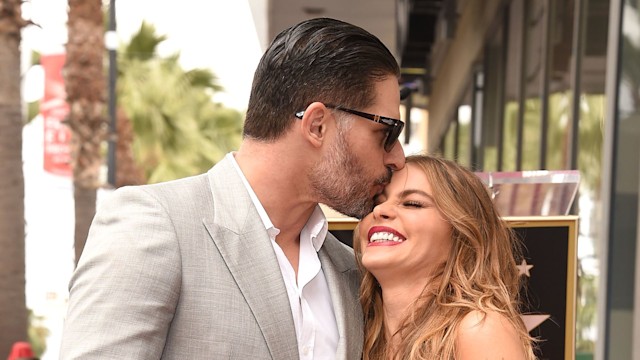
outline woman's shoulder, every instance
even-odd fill
[[[463,318],[460,324],[460,331],[464,332],[468,332],[474,335],[480,335],[480,334],[488,331],[490,332],[504,330],[513,330],[515,333],[515,329],[507,317],[503,314],[493,310],[484,311],[476,310],[470,310]]]
[[[496,311],[485,311],[473,310],[465,315],[458,327],[456,335],[456,342],[457,354],[456,359],[462,360],[467,359],[525,359],[525,353],[522,341],[518,331],[506,316]]]

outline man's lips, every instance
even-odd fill
[[[384,191],[384,187],[390,183],[392,175],[392,172],[390,168],[387,168],[387,173],[384,175],[378,178],[374,183],[376,189],[380,189],[375,194],[375,195],[379,195],[380,194]]]
[[[373,198],[374,198],[382,194],[383,194],[385,186],[384,184],[375,184],[373,188]]]

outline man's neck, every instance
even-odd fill
[[[298,241],[300,232],[310,217],[317,203],[310,195],[306,174],[310,160],[292,152],[287,147],[284,142],[266,143],[250,140],[245,140],[238,152],[234,153],[236,161],[269,217],[274,226],[280,230],[278,238],[291,239],[286,241]]]

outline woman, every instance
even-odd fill
[[[518,254],[518,244],[499,216],[486,187],[476,175],[453,162],[429,156],[415,155],[407,157],[405,168],[394,173],[391,182],[377,199],[375,209],[362,220],[357,229],[354,244],[357,259],[364,274],[360,293],[365,319],[364,360],[390,359],[535,359],[532,348],[532,341],[518,313],[519,277],[514,254]]]

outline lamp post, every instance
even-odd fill
[[[107,182],[114,187],[116,186],[116,157],[117,135],[116,94],[115,90],[117,75],[117,64],[116,51],[118,43],[117,39],[116,30],[115,0],[110,0],[109,11],[108,31],[105,35],[105,46],[108,51],[109,66],[108,79],[108,105],[109,127],[108,137]]]

